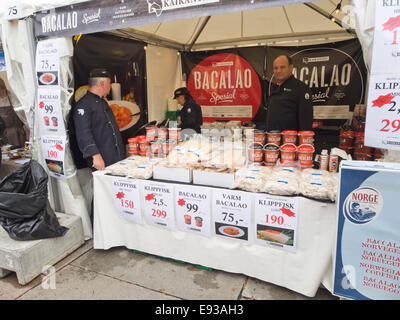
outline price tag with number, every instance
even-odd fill
[[[61,109],[60,100],[60,88],[38,88],[38,119],[40,130],[42,134],[52,134],[65,135],[65,127]]]
[[[297,220],[298,214],[298,198],[272,196],[265,194],[257,194],[255,197],[255,227],[256,235],[255,242],[258,244],[276,247],[292,252],[296,251]]]
[[[175,231],[175,214],[173,198],[174,198],[174,191],[173,185],[169,184],[151,181],[141,181],[141,193],[143,206],[143,210],[146,221],[150,224],[154,225],[168,228]]]
[[[56,178],[61,179],[66,179],[64,162],[66,142],[66,136],[42,136],[41,141],[43,156],[47,165],[48,171],[50,175]]]
[[[249,241],[249,230],[252,208],[252,198],[250,193],[221,190],[217,189],[213,191],[213,206],[214,228],[215,234],[217,235],[236,240]]]
[[[394,76],[371,75],[370,80],[370,84],[368,96],[367,113],[365,132],[365,143],[361,143],[359,147],[364,145],[385,149],[400,150],[400,78],[398,75]],[[356,144],[356,149],[360,150],[358,147]],[[364,150],[360,153],[366,153]]]
[[[187,231],[206,236],[211,236],[210,208],[211,204],[210,189],[202,187],[191,187],[180,185],[175,185],[175,204],[178,228],[183,231]]]
[[[112,177],[112,190],[115,208],[117,212],[122,218],[139,224],[143,224],[141,212],[140,195],[139,190],[140,188],[138,180],[135,180],[126,178],[122,178]]]
[[[60,58],[56,40],[51,39],[38,42],[36,54],[36,68],[38,84],[39,87],[58,86],[59,84],[59,62]]]
[[[7,1],[4,1],[4,3],[3,5],[5,10],[4,11],[6,15],[6,19],[8,20],[12,20],[22,18],[23,14],[21,1],[19,0],[11,0]]]

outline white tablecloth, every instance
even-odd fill
[[[332,253],[333,249],[336,218],[336,204],[324,203],[299,197],[298,229],[297,236],[297,249],[294,253],[255,244],[248,244],[215,236],[210,238],[196,234],[179,231],[172,231],[147,224],[139,225],[121,218],[115,210],[112,192],[111,177],[101,172],[94,172],[94,249],[108,249],[112,247],[122,246],[160,256],[167,257],[234,273],[239,273],[287,288],[307,296],[314,297],[321,283],[332,292]]]

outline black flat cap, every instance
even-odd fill
[[[188,89],[186,87],[182,87],[177,89],[174,91],[174,98],[172,99],[176,99],[178,96],[183,95],[190,94]]]
[[[98,77],[102,78],[106,77],[112,79],[112,77],[110,73],[104,68],[94,68],[96,69],[92,69],[90,72],[89,78],[94,78]]]

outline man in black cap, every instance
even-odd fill
[[[272,83],[267,105],[267,131],[276,130],[280,131],[287,130],[294,130],[299,131],[308,130],[312,130],[313,116],[313,109],[312,94],[310,88],[305,84],[294,77],[292,73],[294,66],[290,57],[284,55],[276,58],[273,63],[274,75],[274,82]]]
[[[182,134],[184,129],[192,129],[198,133],[202,132],[201,131],[200,127],[203,123],[202,118],[202,111],[200,106],[196,102],[190,94],[188,89],[186,87],[182,87],[175,90],[174,95],[174,99],[176,99],[179,104],[183,107],[180,114],[181,118],[181,124]]]
[[[89,166],[93,170],[104,170],[105,167],[117,162],[126,158],[126,150],[119,129],[112,111],[107,102],[104,98],[109,94],[111,87],[111,76],[106,69],[94,69],[90,72],[89,83],[89,88],[85,96],[79,100],[73,112],[73,116],[78,146]]]

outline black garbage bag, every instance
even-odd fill
[[[0,183],[0,224],[8,233],[11,238],[15,240],[36,240],[63,236],[69,229],[60,225],[56,216],[48,201],[48,188],[47,190],[48,175],[41,165],[36,160],[31,160],[4,178]]]

